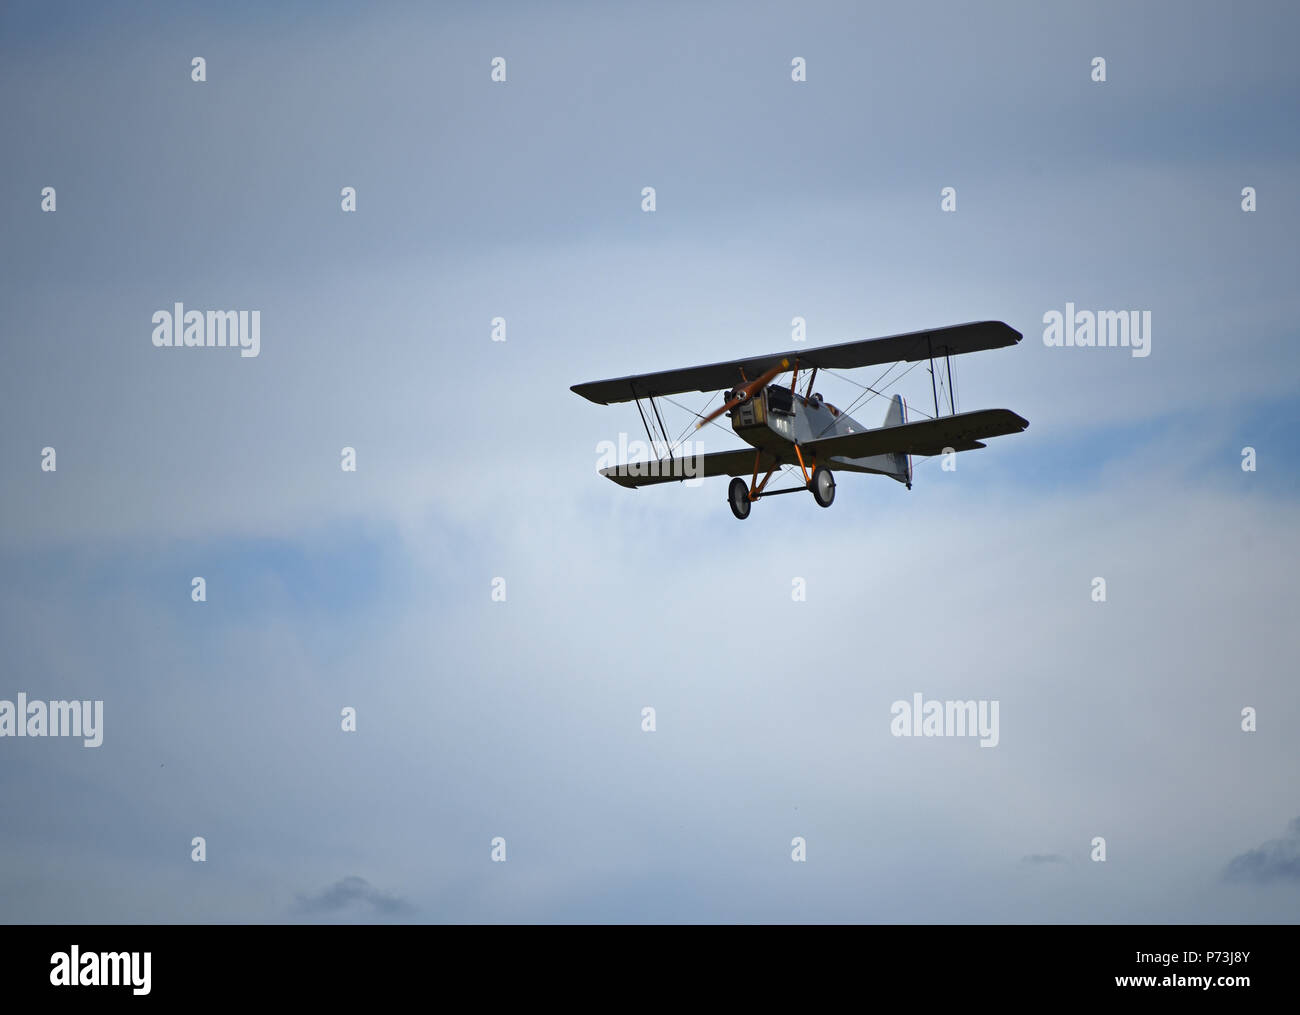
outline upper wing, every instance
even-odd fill
[[[650,396],[696,391],[718,391],[755,378],[787,358],[801,367],[847,369],[900,361],[911,361],[980,351],[1013,345],[1021,340],[1022,335],[1003,322],[985,321],[817,348],[796,350],[714,364],[577,384],[570,389],[597,404],[609,404]]]
[[[988,409],[824,438],[801,444],[802,449],[817,453],[819,461],[831,456],[855,458],[891,453],[930,456],[945,453],[945,449],[961,451],[984,447],[983,439],[1024,431],[1029,425],[1025,419],[1007,409]]]
[[[754,469],[756,452],[752,447],[708,454],[694,458],[628,463],[599,470],[600,474],[623,486],[631,488],[698,477],[750,475]],[[771,456],[764,454],[760,463],[761,470],[766,471],[779,463]]]

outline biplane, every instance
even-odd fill
[[[953,394],[951,356],[1014,346],[1023,336],[1004,322],[984,321],[887,337],[572,385],[571,390],[599,405],[635,401],[652,446],[664,449],[655,461],[625,463],[599,470],[600,474],[628,488],[698,477],[733,476],[727,499],[736,518],[747,519],[754,501],[779,494],[810,491],[818,505],[828,508],[834,500],[837,472],[885,475],[912,488],[912,456],[931,456],[983,448],[985,439],[1025,431],[1029,422],[1007,408],[957,413]],[[882,425],[869,429],[822,398],[815,388],[818,371],[830,371],[929,360],[935,417],[909,422],[907,405],[898,393],[891,398]],[[723,391],[723,405],[698,418],[696,430],[726,413],[733,430],[749,447],[676,459],[656,400],[676,393]],[[776,469],[797,464],[803,485],[770,490],[765,489]],[[941,360],[947,372],[948,415],[940,415],[936,362]],[[788,386],[775,383],[787,370],[792,374]],[[805,376],[804,391],[798,390],[801,370]]]

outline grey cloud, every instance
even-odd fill
[[[1037,865],[1066,863],[1065,857],[1059,854],[1030,854],[1022,857],[1020,863],[1023,865],[1039,866]]]
[[[1278,881],[1300,881],[1300,817],[1291,822],[1283,837],[1266,842],[1261,846],[1247,851],[1233,858],[1227,865],[1224,872],[1225,881],[1267,883]]]
[[[387,915],[400,915],[414,912],[415,907],[405,900],[381,891],[360,876],[348,876],[313,896],[298,895],[295,910],[302,915],[324,915],[338,913],[356,905],[369,906],[376,912]]]

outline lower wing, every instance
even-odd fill
[[[893,453],[929,456],[984,447],[983,439],[1021,432],[1029,426],[1028,421],[1007,409],[988,409],[823,438],[801,444],[802,450],[814,452],[821,462],[834,455],[854,458]]]

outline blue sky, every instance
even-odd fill
[[[0,738],[0,854],[0,913],[10,921],[1294,921],[1300,890],[1285,862],[1259,862],[1245,881],[1223,878],[1233,857],[1294,851],[1297,698],[1294,681],[1297,374],[1296,15],[1278,5],[878,6],[823,4],[383,6],[378,9],[9,5],[0,19],[3,345],[0,446],[8,468],[0,549],[0,632],[8,661],[0,695],[105,700],[104,746]],[[956,473],[919,462],[913,491],[877,477],[844,477],[829,512],[798,495],[761,502],[743,525],[724,506],[725,483],[626,491],[596,477],[597,442],[641,435],[635,409],[587,404],[571,383],[784,349],[798,314],[813,346],[975,320],[1004,320],[1025,334],[1021,345],[955,362],[961,408],[1008,407],[1031,420],[1028,431],[959,457]],[[174,304],[262,310],[262,354],[153,348],[151,313]],[[1000,700],[1001,744],[890,736],[890,703],[919,691],[932,698]],[[1066,305],[1153,313],[1152,353],[1045,347],[1042,317]],[[921,366],[896,389],[927,410],[930,380]],[[825,396],[847,406],[858,389],[823,377]],[[208,579],[208,602],[190,602],[192,576]],[[357,187],[358,212],[340,211],[341,187]],[[489,80],[492,57],[508,59],[507,83]],[[492,837],[507,838],[508,862],[490,862]],[[1244,706],[1259,710],[1256,734],[1238,728]],[[190,862],[194,835],[207,837],[209,860]],[[357,733],[339,730],[342,707],[357,708]],[[790,862],[792,837],[808,840],[807,863]],[[943,186],[957,188],[957,212],[939,211]],[[342,447],[357,449],[358,472],[339,470]],[[42,447],[57,448],[57,472],[39,470]],[[190,81],[191,57],[207,59],[207,82]],[[1106,83],[1088,78],[1095,55],[1108,59]],[[493,317],[508,319],[507,342],[489,340]],[[1107,862],[1088,859],[1093,837],[1107,838]],[[792,57],[807,59],[808,81],[790,81]],[[656,187],[657,211],[641,212],[641,187]],[[642,707],[657,709],[658,731],[640,731]],[[57,188],[57,212],[39,210],[44,186]],[[1241,211],[1242,187],[1257,188],[1258,211]],[[1258,471],[1240,470],[1242,447],[1256,447]],[[739,442],[710,427],[707,451]]]

